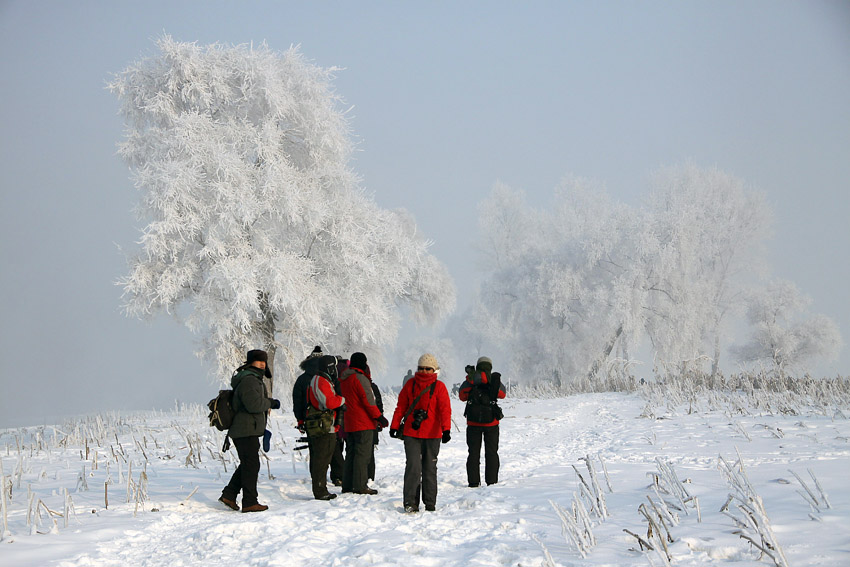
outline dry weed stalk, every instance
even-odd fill
[[[731,518],[739,528],[734,533],[760,551],[760,557],[765,556],[769,557],[777,567],[789,567],[788,563],[771,527],[762,499],[755,491],[748,478],[743,466],[743,461],[739,455],[735,464],[731,464],[720,455],[718,467],[733,491],[729,496],[720,511]],[[730,506],[734,501],[741,516],[736,515],[730,511]]]
[[[664,505],[665,510],[669,510],[670,507],[683,511],[689,516],[689,507],[695,508],[697,514],[698,522],[701,522],[701,514],[698,498],[690,494],[682,481],[681,482],[673,466],[668,462],[664,461],[661,457],[656,457],[657,473],[648,473],[653,479],[653,487],[659,499]],[[662,494],[674,497],[679,506],[669,502],[662,496]],[[674,523],[678,524],[678,515]]]
[[[821,517],[814,515],[822,513],[822,509],[830,509],[831,505],[826,494],[820,484],[818,480],[811,469],[807,469],[818,492],[818,496],[814,492],[797,473],[789,469],[789,472],[798,480],[805,492],[797,491],[810,506],[813,513],[810,513],[810,518],[819,522]]]
[[[2,511],[3,529],[0,533],[0,540],[4,539],[10,535],[8,527],[8,508],[7,493],[6,489],[7,483],[5,475],[0,474],[0,492],[2,492],[2,497],[0,497],[0,506],[2,506]]]

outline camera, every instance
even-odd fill
[[[417,409],[412,413],[413,420],[411,426],[414,430],[418,430],[420,427],[423,421],[427,419],[428,415],[427,410]]]

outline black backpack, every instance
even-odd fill
[[[491,376],[491,384],[474,384],[471,389],[467,401],[464,415],[469,421],[477,423],[489,423],[495,420],[501,420],[504,416],[503,412],[496,400],[500,386],[500,375]]]
[[[209,418],[210,426],[214,427],[220,431],[228,430],[232,425],[235,412],[233,408],[233,390],[220,390],[217,397],[209,401],[208,406],[210,410]]]

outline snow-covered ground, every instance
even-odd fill
[[[465,477],[466,452],[461,402],[454,401],[455,422],[461,426],[440,452],[438,511],[403,514],[401,496],[404,461],[401,443],[383,434],[377,453],[377,496],[345,494],[330,502],[312,501],[305,452],[296,452],[292,417],[275,412],[273,446],[261,471],[260,500],[271,507],[265,513],[243,514],[227,509],[216,501],[233,468],[234,451],[217,460],[222,434],[208,428],[200,407],[165,413],[100,416],[58,426],[0,431],[0,461],[11,495],[0,551],[2,567],[28,567],[244,565],[271,566],[428,566],[663,565],[661,551],[638,551],[637,540],[624,529],[646,538],[647,523],[637,508],[659,501],[650,474],[659,472],[659,462],[670,465],[698,506],[680,506],[668,528],[674,542],[668,545],[673,565],[771,565],[737,534],[733,519],[720,511],[732,490],[718,468],[719,455],[734,464],[739,453],[751,485],[761,498],[777,540],[790,566],[850,565],[850,421],[842,415],[728,415],[722,412],[687,414],[687,408],[658,420],[640,417],[645,404],[637,395],[589,394],[560,399],[505,400],[501,436],[500,484],[470,490]],[[595,543],[584,558],[565,535],[555,506],[570,511],[579,489],[577,470],[590,479],[584,457],[590,456],[608,510],[605,519],[591,513]],[[804,499],[805,489],[791,471],[802,477],[821,505],[817,511]],[[42,499],[39,527],[26,514]],[[809,471],[829,498],[828,509]],[[108,504],[105,508],[104,484],[109,478]],[[74,512],[61,517],[69,500]],[[676,497],[660,493],[673,504]]]

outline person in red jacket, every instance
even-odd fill
[[[334,356],[322,356],[315,365],[314,373],[306,392],[308,408],[306,413],[305,428],[311,421],[311,416],[325,412],[324,426],[315,431],[308,428],[310,461],[310,471],[314,498],[321,500],[333,500],[337,495],[329,492],[327,488],[327,471],[333,457],[337,443],[337,410],[345,404],[346,399],[336,393],[333,383],[336,376],[337,361]]]
[[[425,353],[419,359],[416,374],[402,387],[391,425],[390,436],[396,438],[403,437],[406,460],[403,493],[404,512],[412,513],[419,511],[420,495],[427,511],[435,511],[437,494],[437,460],[441,442],[446,443],[450,440],[451,410],[449,395],[445,385],[438,378],[439,368],[435,356]]]
[[[349,359],[349,366],[341,375],[341,387],[343,396],[347,399],[344,421],[346,443],[345,462],[342,486],[342,493],[353,492],[359,494],[377,494],[377,490],[368,487],[369,464],[374,455],[374,432],[377,426],[386,428],[389,424],[376,403],[371,383],[371,374],[365,354],[356,351]]]
[[[497,483],[500,464],[498,452],[499,438],[499,419],[503,416],[495,401],[506,397],[505,389],[501,383],[501,375],[497,372],[492,372],[492,361],[487,357],[480,357],[475,367],[466,366],[467,376],[459,391],[459,400],[467,402],[464,414],[467,419],[467,443],[469,452],[466,465],[469,487],[480,487],[480,453],[483,438],[485,452],[485,482],[489,485]]]

